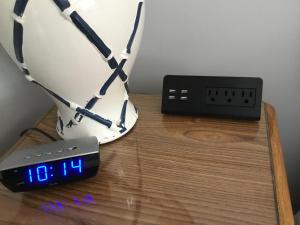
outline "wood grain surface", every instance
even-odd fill
[[[273,163],[274,184],[275,192],[279,221],[281,225],[287,225],[294,224],[294,221],[291,204],[287,178],[285,168],[285,166],[282,149],[276,117],[275,109],[271,105],[267,104],[265,106],[267,118],[268,130],[271,151],[271,155]]]
[[[262,110],[262,118],[260,122],[236,120],[163,115],[160,112],[160,96],[133,95],[132,99],[139,109],[140,117],[136,126],[129,134],[117,141],[100,147],[102,166],[97,176],[86,181],[29,193],[11,193],[0,185],[0,224],[11,225],[27,224],[32,225],[114,224],[118,225],[143,224],[179,225],[184,224],[233,224],[237,225],[250,224],[293,224],[284,166],[274,114],[268,106]],[[16,151],[29,146],[50,142],[39,133],[31,132],[17,142],[11,151]],[[58,137],[55,131],[56,112],[54,108],[36,126]]]

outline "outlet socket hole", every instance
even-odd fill
[[[235,96],[235,91],[232,91],[232,96]]]
[[[242,97],[245,97],[245,93],[246,92],[242,91]]]
[[[211,97],[212,92],[210,89],[208,92],[209,97],[210,95]]]
[[[216,96],[218,96],[218,91],[216,91]]]
[[[215,102],[215,98],[211,98],[211,102]]]
[[[249,100],[247,99],[245,99],[244,103],[247,104],[249,103]]]
[[[251,98],[253,95],[253,93],[251,91],[249,95]]]
[[[226,101],[229,103],[233,102],[232,101],[232,99],[230,98]]]
[[[225,91],[225,95],[227,98],[228,94],[228,91]]]

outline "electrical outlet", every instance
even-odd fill
[[[169,114],[189,114],[198,115],[221,116],[239,118],[258,120],[260,119],[261,112],[262,92],[263,82],[261,78],[237,77],[216,77],[194,76],[180,76],[168,75],[164,77],[162,104],[162,113]]]
[[[218,88],[208,87],[210,88],[206,88],[206,104],[213,105],[227,106],[246,107],[253,107],[255,106],[256,98],[256,93],[255,89],[250,89],[228,88]]]

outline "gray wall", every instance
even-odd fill
[[[147,14],[144,38],[138,60],[132,74],[131,83],[131,88],[134,92],[147,93],[160,93],[162,77],[166,74],[256,76],[260,76],[265,80],[264,99],[276,107],[280,125],[292,194],[296,208],[300,202],[300,181],[297,176],[300,169],[300,121],[300,99],[300,1],[295,0],[174,0],[147,0]],[[47,97],[37,88],[27,83],[0,48],[0,114],[4,119],[0,129],[1,148],[3,149],[12,144],[20,130],[31,125],[36,118],[43,114],[50,104]]]
[[[1,118],[0,133],[0,150],[4,151],[18,139],[20,132],[27,128],[32,127],[37,119],[38,119],[48,110],[52,103],[44,92],[26,80],[23,73],[18,69],[13,61],[9,57],[0,44],[0,114]]]

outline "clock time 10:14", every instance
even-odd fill
[[[27,169],[27,183],[32,183],[30,184],[39,183],[47,183],[48,181],[55,180],[59,178],[61,179],[65,179],[69,177],[79,176],[82,174],[83,170],[83,163],[81,158],[76,158],[78,159],[73,159],[55,162],[50,164],[42,164],[38,165],[35,167]]]

